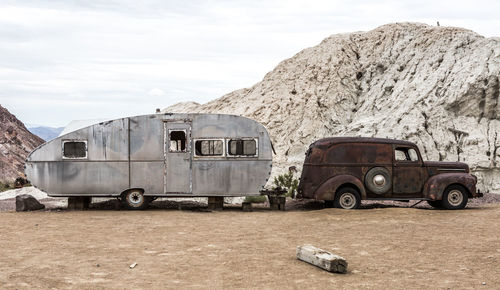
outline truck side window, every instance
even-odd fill
[[[175,131],[173,130],[169,132],[170,138],[170,152],[186,152],[186,132],[184,131]]]
[[[256,142],[253,138],[252,140],[231,140],[228,142],[228,146],[229,150],[228,151],[229,155],[238,156],[256,156],[257,154],[257,149]]]
[[[419,160],[418,157],[418,155],[415,149],[411,148],[399,147],[395,149],[395,160],[398,161],[412,161],[414,162]]]
[[[395,151],[395,160],[398,161],[405,161],[407,160],[405,152],[403,148],[397,148]]]
[[[86,158],[87,156],[87,146],[86,141],[63,141],[63,157],[66,158]]]
[[[195,155],[198,156],[222,156],[223,154],[223,141],[221,140],[199,140],[195,141]]]

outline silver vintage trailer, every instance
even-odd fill
[[[129,208],[138,209],[144,208],[155,197],[202,197],[243,196],[258,195],[270,176],[272,163],[272,145],[267,131],[259,122],[239,116],[218,114],[170,114],[166,113],[130,117],[103,122],[65,134],[42,145],[33,151],[26,160],[26,174],[31,183],[51,196],[74,197],[88,197],[109,196],[120,197]]]

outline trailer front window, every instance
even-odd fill
[[[170,131],[170,152],[186,152],[186,132],[184,131]]]
[[[64,141],[63,144],[63,157],[66,158],[86,158],[87,156],[87,149],[86,142],[84,141]]]

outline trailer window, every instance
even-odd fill
[[[63,157],[66,158],[86,158],[87,156],[87,149],[86,142],[84,141],[64,141],[63,146]]]
[[[222,156],[223,154],[223,141],[221,140],[197,140],[195,143],[195,155],[198,156]]]
[[[238,156],[256,156],[257,154],[257,149],[256,142],[253,138],[252,140],[231,140],[228,142],[228,146],[229,150],[228,151],[229,155]]]
[[[186,152],[186,132],[184,131],[170,131],[170,152]]]

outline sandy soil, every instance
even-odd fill
[[[318,203],[303,203],[302,210],[281,212],[258,208],[252,212],[243,212],[236,205],[221,212],[205,212],[203,206],[195,203],[178,203],[158,202],[153,209],[138,212],[95,209],[86,211],[54,210],[22,213],[0,212],[0,288],[7,288],[164,288],[193,287],[232,288],[236,287],[267,288],[334,288],[500,288],[500,204],[480,205],[457,211],[437,210],[417,208],[366,206],[359,210],[322,209]],[[332,274],[295,259],[295,247],[303,244],[311,244],[345,257],[349,261],[348,274]],[[132,263],[138,263],[134,269],[128,268]]]

